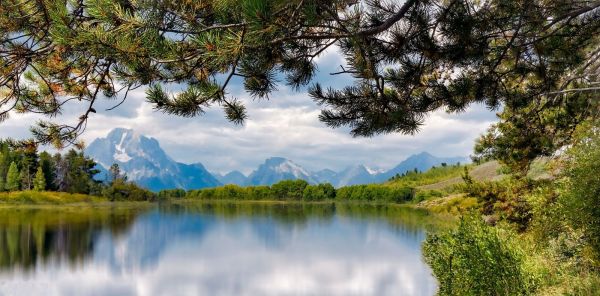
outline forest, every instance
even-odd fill
[[[243,187],[235,185],[227,185],[219,187],[185,191],[180,189],[170,190],[164,190],[158,193],[159,198],[168,198],[170,197],[205,200],[252,200],[281,201],[305,201],[309,202],[318,201],[345,201],[368,202],[391,203],[399,203],[408,202],[412,200],[414,196],[414,190],[409,187],[399,187],[385,186],[378,184],[345,186],[337,189],[328,183],[312,185],[303,180],[283,180],[271,186],[253,186]]]
[[[138,186],[132,182],[128,182],[126,177],[120,171],[118,165],[112,166],[106,176],[106,180],[99,180],[95,178],[99,172],[95,162],[81,151],[71,149],[63,154],[57,153],[52,155],[45,151],[38,153],[37,146],[33,145],[25,147],[20,146],[16,147],[9,141],[1,141],[0,146],[0,197],[9,198],[7,194],[2,195],[3,192],[33,191],[28,193],[26,200],[33,202],[48,195],[40,192],[60,192],[103,197],[111,201],[116,200],[151,200],[155,199],[155,194]]]

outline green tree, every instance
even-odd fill
[[[496,159],[507,165],[514,173],[525,175],[533,161],[540,156],[551,156],[564,147],[570,145],[574,133],[579,126],[600,114],[600,101],[592,94],[588,95],[579,94],[567,100],[558,99],[554,97],[541,99],[516,107],[507,105],[499,115],[499,122],[492,125],[487,132],[477,140],[475,147],[475,161],[492,159]]]
[[[18,162],[18,166],[22,169],[20,169],[21,186],[23,190],[29,190],[33,188],[33,180],[37,169],[38,163],[37,145],[33,144],[20,147],[16,150]]]
[[[19,190],[20,186],[19,180],[20,181],[19,175],[19,171],[15,162],[13,160],[10,165],[7,175],[6,189],[9,191],[15,191]]]
[[[329,48],[337,48],[347,62],[336,75],[345,74],[355,81],[344,89],[325,89],[318,83],[310,87],[310,96],[325,109],[319,118],[330,127],[349,126],[353,135],[362,136],[391,132],[414,133],[424,121],[427,113],[443,108],[451,112],[464,111],[470,104],[478,102],[493,108],[504,106],[519,113],[535,114],[527,106],[543,99],[556,105],[568,103],[596,89],[598,58],[600,4],[596,1],[578,0],[544,1],[409,0],[405,1],[293,0],[248,0],[234,1],[212,0],[182,4],[179,0],[143,1],[102,0],[98,1],[45,1],[30,6],[27,1],[1,1],[0,6],[0,49],[3,54],[0,87],[9,89],[2,98],[2,119],[13,106],[22,112],[34,112],[53,116],[60,112],[65,100],[76,98],[87,106],[75,124],[40,122],[32,131],[39,141],[59,145],[71,141],[84,129],[86,121],[96,112],[94,105],[100,97],[111,99],[139,86],[149,86],[146,99],[157,109],[170,114],[189,116],[201,115],[211,105],[223,106],[227,119],[240,124],[247,116],[244,106],[226,91],[233,77],[242,79],[245,90],[253,97],[265,98],[276,88],[279,78],[292,87],[298,88],[308,84],[316,74],[316,58]],[[160,85],[173,82],[188,85],[187,89],[175,95],[168,94]],[[575,114],[586,114],[590,109],[570,109]]]
[[[99,181],[95,181],[93,177],[99,172],[95,167],[96,163],[91,159],[87,157],[81,152],[79,152],[74,149],[70,149],[64,157],[60,158],[60,166],[59,171],[61,172],[59,177],[60,181],[60,186],[59,190],[72,193],[78,193],[89,194],[93,192],[100,194]]]
[[[0,141],[0,191],[4,191],[6,188],[6,180],[7,174],[11,161],[11,152],[8,143],[5,141]]]
[[[38,191],[42,191],[46,189],[46,180],[42,166],[39,166],[35,175],[34,184],[34,190]]]
[[[298,200],[302,199],[304,191],[308,184],[305,180],[297,179],[299,180],[283,180],[271,186],[272,196],[277,199],[293,199]]]
[[[118,164],[117,163],[113,163],[109,169],[109,173],[110,183],[113,183],[117,181],[117,180],[121,180],[126,181],[127,179],[126,175],[123,174]]]
[[[46,181],[46,188],[50,191],[54,191],[58,189],[57,182],[56,177],[57,179],[57,170],[55,160],[50,154],[44,151],[39,154],[39,166],[41,166],[43,171],[44,177]]]

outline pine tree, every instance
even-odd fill
[[[5,190],[6,184],[6,170],[0,169],[0,192]],[[4,163],[4,159],[3,154],[4,153],[0,152],[0,168],[5,166]]]
[[[38,191],[42,191],[46,189],[46,180],[42,166],[39,166],[35,175],[34,184],[34,190]]]
[[[0,191],[4,191],[6,188],[6,180],[8,169],[10,165],[10,151],[7,143],[3,142],[0,142]]]
[[[317,74],[316,58],[328,49],[336,47],[347,62],[336,75],[345,74],[353,81],[343,89],[325,88],[317,83],[309,88],[310,97],[324,108],[319,119],[331,127],[348,126],[354,136],[369,136],[382,133],[416,133],[430,112],[446,109],[450,112],[459,112],[478,102],[490,108],[506,108],[541,124],[545,121],[539,111],[547,106],[567,106],[556,120],[578,124],[569,118],[587,118],[597,112],[598,68],[600,64],[600,2],[587,0],[529,1],[492,0],[408,0],[404,1],[294,0],[187,1],[183,6],[180,0],[140,1],[103,0],[99,1],[40,1],[33,5],[18,4],[0,0],[0,50],[3,54],[0,88],[11,90],[1,100],[3,106],[14,106],[21,112],[33,112],[53,116],[59,113],[65,101],[75,98],[87,107],[72,126],[61,122],[41,122],[32,129],[38,141],[59,146],[71,142],[85,127],[100,97],[111,99],[125,95],[132,88],[147,86],[147,101],[162,112],[183,116],[201,116],[209,106],[222,106],[227,120],[241,124],[247,116],[245,106],[227,91],[232,76],[241,79],[246,92],[252,97],[265,98],[282,82],[296,89],[309,84]],[[160,84],[186,84],[188,89],[171,95]],[[549,136],[545,131],[530,143],[543,143]]]
[[[18,191],[20,187],[19,182],[19,171],[15,162],[12,162],[8,170],[7,177],[6,189],[9,191]]]
[[[57,190],[57,174],[56,176],[57,170],[55,160],[50,154],[45,151],[39,154],[39,166],[42,168],[46,182],[46,190],[53,191]]]
[[[127,176],[122,173],[120,168],[118,164],[116,163],[114,163],[109,169],[109,175],[111,184],[120,180],[122,181],[126,181],[127,180]]]

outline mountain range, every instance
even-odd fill
[[[128,129],[118,128],[111,131],[106,138],[99,138],[95,140],[86,148],[85,153],[96,161],[102,171],[108,170],[112,164],[116,163],[127,176],[129,180],[134,181],[139,185],[154,191],[171,188],[193,189],[218,186],[222,184],[200,163],[186,164],[177,162],[165,153],[156,139],[147,137]]]
[[[242,186],[269,185],[288,179],[302,179],[312,184],[329,182],[337,187],[360,184],[380,183],[385,181],[397,174],[416,169],[422,171],[443,163],[453,164],[459,162],[468,162],[468,157],[437,157],[425,152],[413,155],[388,171],[374,170],[360,164],[351,166],[338,172],[328,169],[312,172],[291,160],[281,157],[273,157],[269,158],[248,176],[238,171],[233,171],[224,175],[209,172],[201,163],[187,164],[181,163],[174,160],[164,152],[156,139],[144,136],[130,129],[118,128],[113,130],[104,138],[99,138],[95,140],[86,148],[85,153],[96,161],[101,172],[100,179],[106,178],[106,172],[112,164],[116,163],[127,176],[129,180],[133,181],[142,186],[154,191],[173,188],[196,189],[219,186],[225,184],[234,184]]]

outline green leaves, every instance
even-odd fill
[[[458,229],[439,234],[429,234],[423,246],[425,260],[431,267],[440,284],[438,292],[439,295],[532,295],[536,289],[532,284],[531,276],[525,270],[524,265],[523,254],[511,237],[497,229],[486,225],[480,218],[473,215],[461,219]]]

